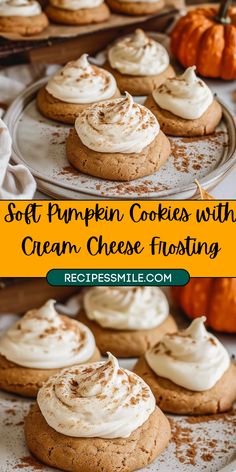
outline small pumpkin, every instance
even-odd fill
[[[199,74],[205,77],[214,78],[221,78],[225,80],[231,80],[236,78],[236,8],[230,6],[231,0],[222,1],[219,9],[213,6],[197,8],[190,11],[184,16],[179,19],[172,32],[171,37],[171,49],[173,54],[185,68],[195,65]]]
[[[207,319],[206,325],[217,331],[231,333],[236,333],[236,278],[191,278],[188,284],[182,287],[173,287],[172,290],[173,297],[179,306],[191,320],[204,314]]]

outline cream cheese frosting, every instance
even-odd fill
[[[9,360],[21,366],[38,369],[46,369],[61,368],[85,362],[91,358],[95,351],[95,342],[94,337],[90,330],[81,323],[68,317],[59,315],[55,309],[55,300],[48,300],[41,308],[28,311],[20,320],[15,323],[4,333],[0,339],[0,354],[4,356]]]
[[[89,319],[95,321],[101,326],[105,328],[110,328],[118,330],[140,330],[154,328],[164,322],[169,313],[169,305],[166,297],[159,287],[144,286],[136,287],[107,287],[104,286],[100,287],[93,287],[87,290],[84,295],[83,303],[86,314]]]
[[[61,70],[58,72],[51,78],[46,86],[46,90],[54,97],[64,102],[79,104],[93,103],[109,99],[115,94],[117,87],[114,77],[108,71],[93,65],[88,62],[88,54],[83,54],[78,60],[70,62]]]
[[[230,365],[230,359],[229,355],[224,347],[216,337],[208,332],[204,325],[206,317],[201,317],[195,319],[187,329],[183,331],[171,334],[164,335],[163,339],[153,347],[146,353],[146,359],[151,369],[158,375],[168,379],[180,386],[193,391],[203,391],[211,389],[223,375]]]
[[[74,11],[82,9],[88,9],[97,7],[102,4],[104,0],[50,0],[50,4],[58,8],[66,10]]]
[[[133,373],[120,367],[118,361],[113,355],[109,354],[108,360],[87,365],[77,366],[65,370],[48,380],[39,391],[37,399],[39,407],[46,421],[53,429],[62,434],[75,437],[124,438],[129,437],[131,433],[144,423],[155,409],[155,399],[150,389],[140,377]]]
[[[120,98],[107,101],[104,103],[95,104],[87,108],[80,113],[75,122],[75,128],[78,135],[83,144],[94,151],[112,153],[139,153],[155,139],[161,129],[157,120],[150,110],[143,106],[134,102],[130,94],[126,93],[125,97]]]
[[[195,73],[196,66],[193,66],[186,69],[184,73],[180,76],[175,78],[169,78],[161,85],[153,90],[153,97],[158,106],[184,119],[191,120],[200,118],[209,107],[213,101],[213,95],[211,91],[204,81],[197,77]]]
[[[4,17],[17,16],[27,17],[39,15],[42,11],[40,4],[35,0],[5,0],[7,1],[0,2],[0,16]]]
[[[153,39],[147,36],[143,30],[138,29],[131,35],[123,38],[117,41],[108,51],[108,60],[113,69],[117,69],[121,73],[136,76],[148,76],[157,75],[166,70],[169,64],[169,57],[165,48],[159,43]]]

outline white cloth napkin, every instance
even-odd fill
[[[12,165],[8,163],[11,157],[11,138],[9,132],[1,119],[0,120],[0,199],[32,199],[36,190],[36,183],[28,168],[23,165]],[[37,80],[46,74],[52,74],[58,66],[52,66],[46,67],[42,65],[20,65],[1,69],[0,72],[0,117],[3,117],[4,112],[11,103],[22,90],[31,83]]]
[[[3,121],[0,118],[0,199],[29,199],[33,198],[36,188],[36,183],[33,177],[30,172],[26,167],[22,165],[18,165],[12,166],[9,162],[11,155],[11,145],[12,143],[9,131]]]

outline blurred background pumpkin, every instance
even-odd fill
[[[174,300],[187,316],[191,319],[204,315],[207,317],[207,326],[217,331],[229,333],[236,333],[236,278],[192,278],[186,286],[172,288],[172,293]]]
[[[236,78],[236,7],[231,7],[231,0],[223,0],[219,7],[212,6],[195,8],[179,19],[174,28],[171,35],[171,49],[173,54],[185,68],[196,64],[198,73],[204,77],[215,78],[220,78],[226,80],[231,80]]]

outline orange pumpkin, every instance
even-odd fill
[[[173,287],[172,292],[175,300],[189,318],[193,319],[199,316],[205,315],[207,318],[207,325],[217,331],[232,333],[236,333],[236,278],[192,278],[186,286],[180,287]]]
[[[184,16],[179,19],[172,32],[171,39],[171,49],[173,54],[185,68],[195,65],[199,74],[205,77],[216,78],[221,78],[227,80],[231,80],[236,78],[236,8],[229,6],[230,0],[222,2],[218,12],[216,7],[204,7],[191,10]]]

